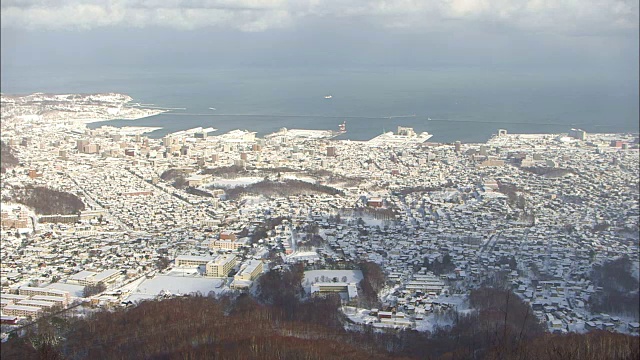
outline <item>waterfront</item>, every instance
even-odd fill
[[[346,119],[348,132],[341,137],[356,140],[370,139],[385,131],[395,130],[399,125],[413,127],[417,132],[428,131],[436,142],[484,142],[500,127],[514,133],[553,133],[566,132],[573,127],[580,127],[589,132],[638,132],[638,94],[637,79],[629,78],[622,79],[595,74],[586,75],[577,71],[561,71],[551,74],[533,71],[507,70],[480,71],[472,68],[397,69],[391,68],[357,69],[248,68],[244,69],[220,69],[198,68],[168,71],[162,68],[107,68],[101,70],[80,68],[73,72],[26,69],[15,71],[2,80],[2,92],[7,93],[54,92],[82,93],[115,91],[131,95],[135,102],[163,107],[180,108],[158,116],[131,121],[109,121],[112,126],[151,126],[164,128],[148,135],[159,138],[168,133],[201,126],[218,128],[220,133],[239,128],[258,132],[259,136],[274,132],[283,127],[334,130]],[[244,114],[248,116],[223,116],[219,114]],[[104,123],[94,123],[92,129]],[[331,93],[332,99],[324,98]],[[416,117],[395,117],[412,115]]]

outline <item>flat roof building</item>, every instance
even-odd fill
[[[236,257],[233,255],[223,255],[218,257],[214,260],[210,261],[206,264],[206,275],[213,277],[226,277],[229,273],[236,263]]]

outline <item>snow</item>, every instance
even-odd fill
[[[234,188],[240,186],[245,186],[257,183],[265,179],[262,177],[240,177],[233,179],[216,179],[211,185],[224,188]]]
[[[83,294],[84,286],[80,285],[63,283],[54,283],[47,286],[45,288],[60,290],[69,292],[71,297],[83,298]]]
[[[415,320],[416,330],[422,332],[427,331],[432,332],[438,328],[443,328],[446,326],[453,326],[454,322],[454,317],[449,316],[442,314],[435,313],[431,313],[427,315],[426,314],[423,320]]]
[[[150,279],[145,279],[130,295],[126,300],[134,301],[154,298],[159,295],[164,294],[189,294],[199,292],[205,295],[212,291],[218,294],[225,291],[224,283],[224,279],[214,278],[209,278],[194,276],[182,276],[160,275]]]
[[[140,126],[126,126],[119,129],[119,133],[122,135],[140,135],[158,130],[162,129],[162,127]]]
[[[386,221],[382,219],[376,219],[372,216],[366,215],[359,217],[343,217],[343,220],[347,221],[352,220],[356,220],[359,218],[361,218],[367,226],[372,227],[378,226],[383,227],[385,224],[385,222],[388,223],[388,220]]]
[[[312,251],[300,252],[298,251],[286,256],[288,262],[293,262],[305,260],[309,260],[313,261],[321,259],[320,258],[320,256],[316,253],[318,252]]]
[[[297,180],[306,182],[314,184],[318,183],[317,182],[317,180],[311,177],[305,176],[301,176],[293,174],[283,174],[282,177],[284,179]]]
[[[325,281],[331,281],[334,277],[338,279],[339,282],[342,282],[342,277],[346,275],[347,281],[345,282],[352,282],[359,283],[363,278],[363,273],[359,270],[313,270],[304,272],[303,285],[305,287],[305,291],[310,292],[310,288],[312,283],[318,282],[322,282],[322,276],[325,276]],[[316,278],[318,279],[316,282]],[[326,280],[327,278],[330,280]]]
[[[434,313],[428,313],[424,315],[424,319],[420,320],[416,320],[416,330],[421,331],[428,331],[432,332],[437,328],[441,328],[447,326],[453,326],[455,318],[455,315],[451,315],[444,313],[432,312]],[[453,305],[453,311],[456,311],[462,314],[475,311],[469,308],[467,296],[465,295],[451,295],[449,296],[441,295],[430,300],[444,305],[444,303]]]
[[[377,317],[369,315],[371,310],[368,309],[358,308],[347,306],[340,308],[344,314],[353,322],[359,324],[370,324],[378,321]]]

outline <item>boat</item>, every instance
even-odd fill
[[[214,110],[215,112],[216,108],[212,107],[208,108],[211,110]]]
[[[332,95],[327,95],[323,97],[326,99],[331,99],[332,97]]]

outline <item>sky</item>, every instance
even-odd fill
[[[470,66],[503,68],[533,67],[555,71],[578,68],[588,72],[609,72],[616,75],[638,77],[638,0],[451,0],[399,1],[355,0],[96,0],[91,1],[35,0],[1,0],[1,58],[3,72],[17,67],[50,66],[266,66],[347,67],[397,66],[402,67]]]

